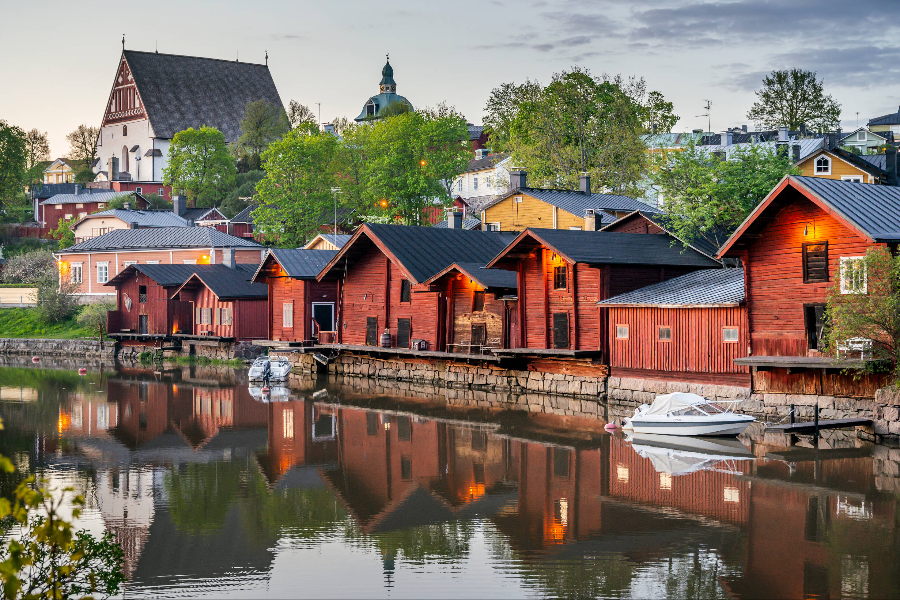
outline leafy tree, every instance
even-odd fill
[[[666,101],[662,93],[655,91],[651,91],[647,96],[646,100],[643,104],[643,127],[647,133],[669,133],[680,117],[673,112],[674,108],[672,103]]]
[[[339,139],[329,134],[316,132],[311,133],[297,128],[271,144],[261,157],[266,175],[256,186],[259,204],[252,214],[258,231],[267,239],[286,247],[296,247],[313,237],[318,228],[321,214],[333,204],[333,188],[336,184],[334,169],[339,149]]]
[[[274,141],[279,138],[290,129],[290,124],[284,110],[281,106],[276,106],[264,100],[250,102],[246,105],[245,114],[240,125],[242,134],[238,141],[239,146],[252,155],[259,155]]]
[[[872,341],[872,356],[875,360],[888,361],[893,367],[893,377],[895,384],[900,384],[900,256],[895,257],[883,248],[870,248],[864,258],[841,265],[843,271],[829,291],[826,306],[826,322],[828,326],[824,333],[825,346],[834,355],[840,343],[853,338],[864,338]],[[849,293],[841,288],[842,280],[850,282],[852,288]]]
[[[254,198],[257,192],[256,189],[257,184],[265,177],[265,172],[261,170],[254,170],[236,175],[232,188],[228,191],[219,207],[222,212],[230,218],[236,215],[249,205],[254,203]]]
[[[36,284],[49,273],[56,273],[57,269],[56,260],[51,252],[46,249],[37,249],[11,257],[2,271],[2,280],[6,283]]]
[[[50,323],[58,323],[72,317],[78,309],[79,304],[77,298],[74,294],[77,290],[78,284],[71,283],[68,279],[60,279],[57,268],[54,267],[53,271],[40,278],[37,283],[37,308],[43,318]]]
[[[97,143],[100,131],[98,127],[89,126],[85,124],[81,124],[73,131],[67,134],[66,138],[70,145],[70,149],[67,158],[82,162],[89,169],[97,157]]]
[[[76,318],[77,322],[89,328],[96,329],[99,327],[105,327],[107,320],[107,312],[116,310],[116,306],[114,302],[105,301],[103,302],[93,302],[82,307]]]
[[[59,241],[59,248],[62,249],[68,248],[74,245],[74,221],[70,219],[61,219],[58,224],[58,228],[50,232],[51,237]]]
[[[170,146],[168,166],[164,170],[164,182],[178,192],[185,193],[195,206],[199,195],[213,193],[217,184],[224,186],[229,186],[235,175],[235,164],[227,149],[224,135],[217,129],[203,125],[198,129],[192,128],[176,133]]]
[[[26,175],[27,161],[27,151],[26,134],[18,127],[10,125],[5,121],[0,120],[0,208],[15,202],[24,196],[23,183]]]
[[[687,241],[704,237],[718,245],[724,244],[727,238],[785,175],[799,173],[790,159],[773,151],[770,147],[757,145],[737,146],[731,150],[727,159],[713,155],[705,148],[691,143],[684,148],[655,154],[651,180],[664,196],[667,224],[677,236]]]
[[[291,129],[303,128],[312,131],[316,131],[319,129],[317,117],[310,108],[294,100],[290,100],[288,114],[288,118]]]
[[[48,136],[46,132],[42,133],[38,129],[33,129],[25,133],[26,153],[26,182],[30,184],[41,181],[43,173],[43,161],[48,161],[50,157]]]
[[[840,124],[841,106],[831,96],[825,94],[823,81],[817,79],[815,72],[798,69],[773,71],[764,77],[762,88],[756,92],[757,100],[752,106],[747,115],[758,127],[772,129],[784,126],[796,131],[803,124],[815,130],[824,131],[835,129]]]

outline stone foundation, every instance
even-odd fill
[[[229,342],[213,342],[205,341],[201,344],[185,340],[180,349],[165,349],[161,357],[166,358],[194,356],[226,361],[237,359],[251,361],[266,352],[264,347],[256,346],[248,342],[233,343]],[[141,353],[150,351],[155,353],[159,350],[153,346],[143,345],[127,345],[121,347],[116,355],[118,361],[131,362],[137,361]]]
[[[0,338],[0,354],[36,356],[74,357],[92,360],[110,361],[114,359],[116,346],[115,342],[102,342],[95,340],[28,339]]]

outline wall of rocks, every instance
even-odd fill
[[[67,357],[109,361],[115,358],[115,342],[100,342],[96,340],[72,340],[0,338],[0,355],[17,355],[40,356]]]

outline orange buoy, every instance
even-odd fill
[[[264,386],[261,390],[263,394],[267,394],[270,392],[270,388],[268,386]]]
[[[612,431],[618,429],[618,425],[614,422],[606,424],[604,428],[609,431]]]
[[[40,361],[40,357],[38,356],[33,356],[32,359],[33,363],[37,363]]]
[[[81,368],[79,368],[78,373],[82,376],[86,375],[87,371],[87,369],[83,367]]]

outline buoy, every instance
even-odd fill
[[[267,394],[270,392],[270,388],[267,386],[265,387],[263,387],[262,390],[261,390],[263,394]]]
[[[83,367],[81,368],[79,368],[78,373],[82,376],[86,375],[87,371],[87,369]]]
[[[614,422],[610,423],[607,423],[604,427],[605,430],[612,431],[617,430],[619,426]]]
[[[32,359],[33,363],[37,363],[40,361],[40,357],[38,356],[33,356]]]

